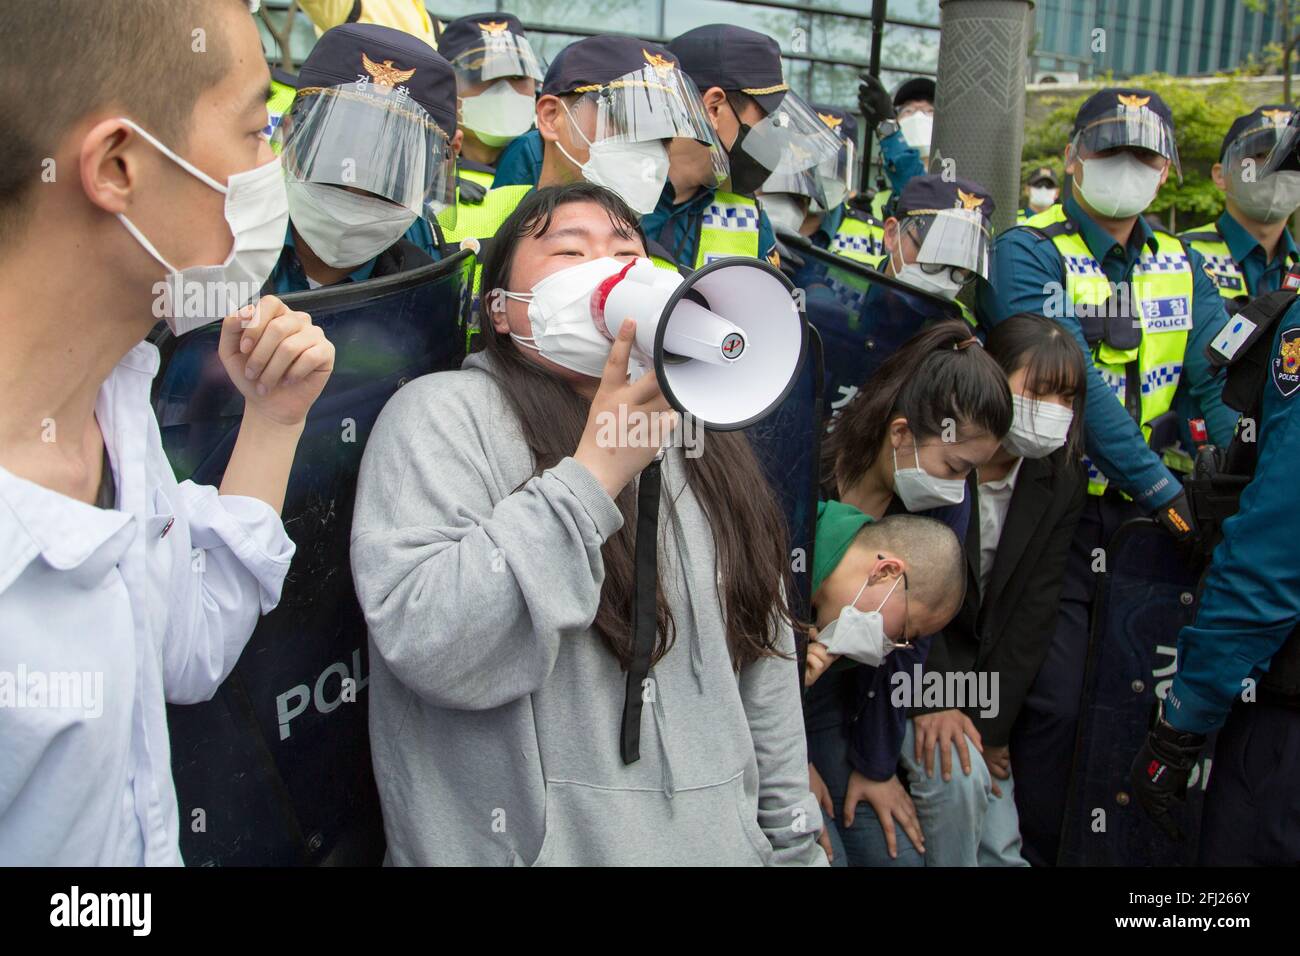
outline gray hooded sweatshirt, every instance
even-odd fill
[[[660,576],[676,621],[676,644],[651,671],[652,690],[642,712],[640,761],[622,764],[618,739],[627,675],[592,627],[604,575],[600,547],[623,521],[612,499],[588,470],[569,457],[535,478],[533,460],[504,396],[487,371],[490,359],[476,353],[460,371],[431,374],[406,384],[382,411],[363,456],[350,555],[370,638],[370,736],[391,864],[423,865],[698,865],[827,864],[815,839],[822,822],[809,779],[795,662],[768,656],[735,672],[728,654],[710,526],[686,479],[680,447],[664,457],[659,542]],[[785,627],[778,645],[792,655],[794,635]]]

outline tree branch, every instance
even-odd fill
[[[281,29],[277,29],[267,7],[263,4],[259,9],[259,15],[280,50],[280,66],[287,70],[291,70],[293,65],[290,43],[295,16],[298,11],[298,0],[292,0],[286,9]]]

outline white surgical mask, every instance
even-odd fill
[[[566,151],[561,143],[556,143],[562,154],[580,168],[583,178],[589,182],[603,186],[618,194],[631,209],[642,216],[654,210],[662,193],[668,176],[669,160],[667,149],[663,140],[633,142],[622,139],[606,138],[593,143],[588,140],[589,158],[586,163],[579,163]],[[565,105],[573,129],[586,141],[585,136]]]
[[[893,451],[894,471],[894,491],[900,498],[905,508],[911,513],[960,504],[964,501],[966,482],[962,479],[942,479],[932,476],[921,467],[919,461],[919,451],[914,447],[916,468],[900,469],[897,462],[897,449]]]
[[[926,273],[918,263],[901,262],[895,265],[895,278],[915,288],[937,295],[953,302],[964,286],[952,278],[950,270],[944,270],[936,274]]]
[[[508,79],[500,79],[478,95],[463,98],[461,105],[461,124],[471,130],[481,142],[490,147],[500,147],[522,134],[532,127],[535,115],[535,98],[516,91]]]
[[[934,117],[932,113],[918,110],[898,121],[900,129],[908,145],[914,147],[921,155],[923,160],[928,156],[931,146]]]
[[[123,213],[117,216],[133,237],[168,272],[164,280],[155,286],[159,294],[153,314],[165,320],[174,335],[179,336],[237,311],[260,294],[261,287],[274,269],[282,248],[289,215],[285,185],[279,158],[250,170],[230,175],[225,186],[207,175],[128,118],[118,118],[167,157],[209,187],[225,195],[224,218],[233,238],[232,248],[224,263],[175,269]]]
[[[1017,394],[1012,396],[1013,410],[1013,421],[1009,431],[1002,441],[1003,446],[1012,454],[1027,458],[1044,458],[1065,445],[1073,418],[1073,410],[1050,402],[1036,401]]]
[[[856,606],[856,602],[869,584],[864,582],[853,602],[843,608],[837,618],[818,634],[817,640],[826,646],[831,653],[846,656],[860,663],[874,667],[879,666],[886,656],[897,648],[910,645],[892,642],[884,633],[884,622],[881,610],[902,579],[900,575],[875,611],[861,611]]]
[[[1059,194],[1057,189],[1051,187],[1029,186],[1028,197],[1030,207],[1039,211],[1045,210],[1056,203]]]
[[[805,216],[802,205],[794,195],[782,193],[766,193],[761,196],[761,204],[773,227],[795,235],[799,235]]]
[[[504,297],[527,303],[532,335],[526,337],[511,332],[511,337],[520,345],[565,368],[593,377],[601,377],[612,346],[612,340],[597,327],[592,315],[591,296],[604,280],[622,271],[629,263],[605,256],[555,272],[538,282],[529,293],[503,292]]]
[[[416,214],[409,209],[376,197],[355,194],[339,186],[306,182],[291,182],[287,184],[290,217],[296,230],[321,260],[332,267],[353,269],[371,260],[398,241],[416,219]]]
[[[1079,188],[1084,198],[1095,211],[1104,217],[1121,219],[1140,214],[1147,208],[1155,197],[1160,185],[1161,167],[1152,168],[1128,151],[1122,151],[1110,156],[1082,160],[1083,175]]]
[[[1234,176],[1229,178],[1229,193],[1243,214],[1253,220],[1260,222],[1274,223],[1289,217],[1300,205],[1300,171],[1279,171],[1265,176],[1255,182],[1249,183],[1241,182]]]

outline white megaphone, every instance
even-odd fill
[[[613,340],[625,319],[636,320],[635,349],[654,367],[660,388],[674,408],[719,431],[743,428],[766,416],[787,396],[801,369],[806,340],[806,325],[792,297],[793,286],[782,272],[762,260],[733,256],[712,262],[687,277],[655,266],[649,259],[638,259],[600,284],[592,297],[592,319]]]

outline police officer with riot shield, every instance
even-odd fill
[[[1283,289],[1258,298],[1235,316],[1206,350],[1211,364],[1226,371],[1223,399],[1244,414],[1225,457],[1205,454],[1192,497],[1207,534],[1222,536],[1203,581],[1196,619],[1178,635],[1176,676],[1153,721],[1151,732],[1132,764],[1132,781],[1137,801],[1170,836],[1183,836],[1170,815],[1173,801],[1184,796],[1191,769],[1208,733],[1220,728],[1203,813],[1199,851],[1201,864],[1294,864],[1300,861],[1300,562],[1296,558],[1295,462],[1300,459],[1300,310],[1294,290]],[[1262,170],[1263,178],[1299,171],[1300,114],[1295,114]]]

